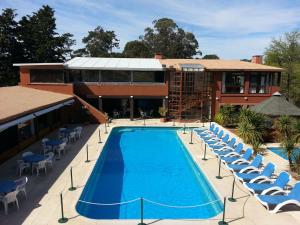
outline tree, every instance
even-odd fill
[[[296,121],[292,118],[288,116],[280,116],[275,122],[275,127],[277,136],[279,141],[280,141],[286,155],[287,155],[290,167],[292,170],[294,167],[294,163],[292,158],[294,154],[297,142],[299,141],[300,132],[299,127],[300,126],[299,121]],[[297,167],[296,164],[295,167]]]
[[[282,67],[287,70],[282,73],[281,86],[281,91],[290,99],[295,103],[299,105],[300,103],[300,31],[295,31],[293,32],[285,33],[283,37],[278,38],[280,39],[273,39],[269,46],[266,50],[265,55],[266,55],[265,60],[266,64],[271,65]]]
[[[11,65],[16,62],[20,62],[22,59],[22,49],[17,41],[16,32],[18,24],[15,19],[16,15],[17,15],[13,9],[4,9],[0,17],[0,86],[11,85],[16,85],[18,81],[19,77],[17,72],[15,68]]]
[[[177,24],[171,19],[167,18],[161,18],[153,21],[153,28],[147,27],[145,30],[145,34],[139,38],[146,44],[153,56],[156,53],[161,53],[167,58],[190,58],[196,55],[201,53],[198,49],[199,46],[194,34],[185,31],[181,28],[179,28]]]
[[[235,111],[233,106],[228,104],[223,106],[222,106],[218,112],[215,116],[215,122],[219,123],[220,125],[225,126],[231,125],[234,121],[235,116]]]
[[[67,57],[72,51],[71,46],[74,45],[75,41],[71,39],[73,35],[69,33],[62,34],[61,37],[56,31],[56,20],[54,16],[54,11],[49,5],[45,5],[32,15],[23,16],[19,22],[18,34],[18,38],[22,44],[24,51],[24,57],[27,62],[59,62],[64,61]]]
[[[205,55],[202,59],[219,59],[219,57],[215,54],[207,54],[209,55]]]
[[[261,151],[260,147],[263,141],[263,139],[266,133],[267,125],[267,117],[262,114],[257,113],[245,108],[242,108],[240,112],[239,119],[239,121],[237,131],[238,135],[247,143],[252,145],[255,152],[258,153]]]
[[[150,51],[148,47],[144,42],[145,41],[138,40],[133,41],[127,42],[124,48],[123,53],[124,57],[133,58],[149,58],[153,57],[153,55]]]
[[[119,46],[119,40],[118,40],[114,31],[105,31],[101,26],[97,26],[93,31],[89,31],[87,36],[82,39],[82,41],[85,45],[85,48],[77,50],[74,54],[79,53],[83,55],[83,56],[100,57],[108,57],[112,55],[112,52],[113,48],[118,48]]]

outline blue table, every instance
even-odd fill
[[[45,160],[45,156],[40,154],[31,154],[33,155],[28,155],[24,157],[23,156],[23,160],[26,162],[33,163],[39,162],[43,160]]]
[[[72,129],[65,128],[61,130],[60,129],[60,133],[62,133],[65,137],[69,135],[70,132],[72,132]]]
[[[48,141],[47,140],[46,145],[52,146],[52,150],[53,148],[53,147],[57,146],[63,143],[63,141],[57,139],[53,139]]]
[[[0,182],[0,193],[5,194],[15,190],[17,185],[16,184],[14,181],[8,180],[3,180],[1,181]]]

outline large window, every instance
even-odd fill
[[[133,82],[144,82],[163,83],[164,81],[164,72],[162,71],[134,71],[133,74]]]
[[[34,69],[30,70],[30,82],[35,83],[63,83],[64,81],[64,77],[63,70],[55,70],[37,69]]]
[[[243,72],[225,72],[223,73],[222,82],[222,93],[244,93],[244,83],[245,77]]]
[[[99,71],[97,70],[83,70],[81,71],[82,75],[82,81],[85,82],[99,82]]]
[[[79,70],[70,70],[69,73],[69,81],[72,82],[76,83],[77,82],[82,82],[82,78],[81,71]]]
[[[131,72],[129,71],[106,70],[102,70],[104,71],[101,71],[101,81],[104,82],[131,82]]]
[[[274,86],[280,86],[280,73],[272,73],[272,81],[271,85]]]
[[[249,91],[250,93],[254,93],[263,94],[268,93],[269,85],[269,77],[270,79],[269,73],[263,72],[252,72],[250,75],[250,86]]]

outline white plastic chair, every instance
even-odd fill
[[[74,129],[76,133],[76,139],[80,139],[81,137],[82,127],[77,127]]]
[[[31,167],[31,164],[29,163],[27,163],[22,160],[17,160],[17,174],[21,177],[24,170]]]
[[[51,165],[52,169],[53,167],[53,162],[55,161],[54,154],[53,152],[50,152],[45,155],[46,159],[46,163],[47,165]]]
[[[19,192],[16,191],[12,191],[14,192],[7,193],[6,195],[2,196],[0,196],[0,203],[1,201],[4,205],[5,213],[7,216],[8,212],[8,204],[13,203],[15,203],[17,207],[18,211],[19,209],[19,205],[17,197],[17,193]]]
[[[29,155],[33,155],[34,154],[30,151],[26,152],[25,151],[22,155],[23,158]]]
[[[27,177],[24,177],[20,178],[16,180],[15,179],[15,183],[18,185],[16,186],[17,196],[19,193],[23,193],[25,197],[26,198],[27,198],[26,187],[27,181],[28,183],[28,179]]]
[[[62,152],[66,153],[65,152],[66,147],[65,149],[66,145],[67,144],[63,142],[63,143],[59,145],[56,149],[57,154],[58,152],[59,158],[60,160],[61,152]]]
[[[68,140],[69,142],[68,138],[63,138],[62,140],[67,146]]]
[[[50,140],[48,138],[44,138],[43,140],[42,138],[42,143],[43,153],[44,155],[48,153],[50,151],[52,151],[52,147],[47,145],[47,142]]]
[[[46,175],[47,173],[47,169],[46,165],[47,161],[45,160],[35,163],[32,164],[32,173],[33,173],[35,169],[37,172],[37,177],[39,174],[40,169],[44,169]]]
[[[69,141],[72,142],[76,141],[76,131],[72,131],[74,132],[70,132],[69,137]]]

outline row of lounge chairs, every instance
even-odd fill
[[[196,128],[194,131],[203,143],[211,150],[213,154],[217,156],[242,184],[267,208],[270,212],[275,213],[282,209],[285,205],[293,204],[300,207],[300,182],[296,183],[291,190],[287,190],[287,186],[292,177],[285,171],[280,172],[278,176],[274,174],[276,167],[273,163],[263,164],[264,157],[258,153],[256,156],[251,148],[244,149],[244,143],[237,143],[237,139],[234,137],[231,138],[229,134],[225,134],[225,131],[215,123],[212,122],[209,129],[203,128]]]

